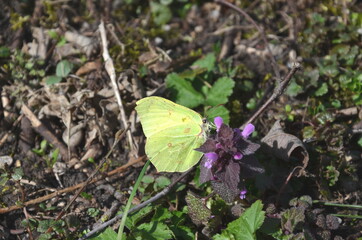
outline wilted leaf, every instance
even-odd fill
[[[6,163],[9,167],[13,162],[13,158],[10,156],[0,156],[0,169],[3,169],[5,166]]]
[[[82,122],[75,126],[71,126],[70,131],[67,127],[63,133],[62,138],[65,143],[70,147],[72,148],[76,147],[80,144],[84,137],[84,132],[85,124]]]
[[[275,156],[280,158],[286,161],[297,161],[302,167],[304,171],[307,165],[309,160],[309,156],[307,151],[304,146],[301,140],[294,136],[290,134],[285,133],[282,128],[279,121],[276,121],[273,126],[269,132],[261,141],[263,143],[263,147],[268,151],[275,155]]]
[[[88,62],[86,63],[77,70],[75,74],[76,75],[78,76],[86,74],[93,71],[99,70],[101,69],[101,65],[100,61],[91,61],[93,62]]]

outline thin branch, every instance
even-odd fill
[[[135,212],[143,208],[149,204],[156,201],[170,192],[174,186],[186,176],[190,173],[193,168],[191,168],[191,169],[181,174],[177,179],[164,189],[153,197],[138,205],[134,207],[129,210],[128,214]],[[103,230],[107,227],[113,224],[118,220],[122,218],[123,214],[124,213],[121,213],[110,220],[97,227],[80,238],[77,240],[82,240],[87,239],[98,232]]]
[[[8,207],[4,208],[0,208],[0,214],[2,214],[16,210],[20,209],[24,207],[36,204],[38,204],[47,200],[51,199],[64,193],[71,192],[75,190],[96,182],[107,177],[109,177],[117,173],[122,172],[130,166],[143,161],[145,157],[141,157],[139,158],[129,162],[128,163],[113,170],[97,178],[90,181],[89,184],[85,184],[88,181],[80,183],[74,186],[69,187],[38,198],[22,203],[22,205],[15,205]]]
[[[289,73],[287,75],[274,89],[273,93],[267,101],[263,104],[243,126],[254,121],[271,103],[281,95],[282,95],[285,89],[288,85],[292,77],[300,67],[300,63],[296,62],[293,66]]]
[[[118,87],[116,80],[116,75],[114,66],[113,61],[109,54],[108,49],[108,45],[107,41],[106,32],[103,21],[102,21],[100,25],[99,24],[99,29],[101,37],[103,50],[103,58],[105,62],[105,68],[110,78],[112,85],[113,90],[118,104],[121,116],[121,120],[122,120],[124,126],[128,126],[128,121],[125,112],[121,97],[119,92]],[[132,149],[133,151],[134,147],[132,136],[130,130],[128,130],[127,133],[127,138],[131,151]]]
[[[268,50],[271,63],[273,70],[278,82],[282,81],[281,80],[281,78],[279,68],[276,62],[272,52],[269,46],[269,44],[265,35],[265,33],[263,29],[244,11],[240,8],[236,6],[231,3],[224,0],[213,0],[217,3],[219,3],[231,8],[236,11],[240,14],[244,16],[244,18],[252,24],[258,31],[261,36],[267,50]]]

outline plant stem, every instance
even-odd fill
[[[148,160],[143,167],[137,180],[134,186],[126,205],[118,231],[118,233],[117,240],[122,240],[123,233],[124,227],[132,201],[135,196],[141,181],[150,163],[150,160]]]

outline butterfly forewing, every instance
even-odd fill
[[[158,171],[176,172],[182,172],[187,170],[198,162],[202,155],[193,149],[200,147],[205,139],[202,128],[203,122],[201,116],[192,110],[160,97],[148,97],[138,101],[136,109],[140,117],[143,130],[147,138],[146,147],[146,153]]]

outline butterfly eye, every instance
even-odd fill
[[[205,118],[202,119],[203,124],[205,124],[209,121]]]

